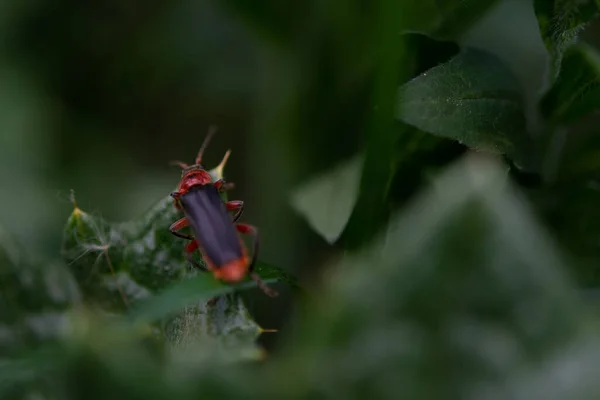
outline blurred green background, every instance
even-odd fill
[[[246,201],[245,219],[260,227],[263,238],[262,258],[302,274],[328,257],[330,250],[289,207],[289,193],[297,184],[355,154],[365,141],[365,127],[372,62],[364,50],[371,21],[360,2],[324,5],[319,3],[268,5],[276,14],[261,23],[242,2],[184,1],[119,2],[111,0],[87,3],[63,0],[53,2],[4,0],[0,10],[0,139],[0,223],[34,250],[57,254],[64,220],[70,211],[67,194],[74,188],[81,207],[115,221],[133,219],[174,187],[180,172],[166,163],[173,159],[191,160],[211,123],[221,128],[205,157],[207,165],[215,165],[229,147],[233,152],[225,174],[237,184],[232,196]],[[462,36],[461,43],[486,49],[499,55],[519,77],[530,99],[541,89],[546,53],[538,31],[531,1],[504,0]],[[452,43],[435,42],[415,34],[407,40],[419,45],[417,72],[447,60],[456,50]],[[598,44],[599,26],[588,26],[582,38]]]
[[[73,0],[39,1],[4,0],[0,5],[0,221],[0,227],[33,252],[48,259],[59,259],[65,224],[73,209],[68,196],[73,188],[80,209],[114,222],[134,220],[174,189],[181,172],[167,163],[172,160],[192,161],[211,124],[220,127],[203,159],[207,167],[215,166],[228,148],[233,151],[224,176],[237,185],[229,197],[245,201],[244,221],[258,226],[261,236],[261,260],[286,269],[312,290],[331,283],[328,267],[355,249],[364,249],[389,221],[388,217],[430,184],[438,172],[470,150],[464,144],[430,135],[397,120],[391,127],[392,99],[400,85],[455,56],[461,48],[472,47],[494,54],[510,69],[521,86],[528,129],[535,136],[550,132],[538,109],[539,98],[551,85],[550,57],[536,19],[533,0],[501,0],[480,15],[474,10],[459,10],[471,24],[459,32],[430,30],[430,36],[404,32],[414,21],[402,11],[421,7],[420,1],[307,1],[301,2],[222,0],[124,1],[110,0],[81,3]],[[552,174],[551,162],[533,157],[511,157],[513,179],[532,203],[532,213],[569,256],[583,263],[571,268],[578,272],[599,261],[597,232],[584,231],[582,219],[594,220],[595,198],[574,181],[538,188],[535,183]],[[339,241],[330,246],[311,226],[311,219],[294,208],[292,199],[297,188],[353,157],[367,154],[356,209]],[[336,339],[355,328],[344,307],[356,307],[366,322],[371,317],[341,282],[332,305],[314,319],[318,322],[301,325],[296,356],[300,359],[306,348],[306,364],[294,358],[297,367],[307,372],[316,361],[329,365],[328,352],[345,341]],[[274,301],[256,295],[248,303],[261,327],[280,327],[291,313],[293,299]],[[423,264],[439,265],[444,260],[458,269],[465,245],[448,233],[452,259],[440,257],[447,249],[437,250]],[[364,276],[349,274],[349,281],[375,292],[385,279],[372,283],[367,272],[378,262],[376,256],[360,263]],[[308,200],[309,210],[344,208],[333,189]],[[600,50],[600,23],[595,20],[581,31],[580,41]],[[599,120],[597,112],[568,129],[597,132]],[[407,295],[408,308],[423,301],[414,315],[428,315],[430,304],[418,295]],[[447,2],[423,1],[441,15]],[[330,321],[339,321],[340,327],[315,334]],[[459,286],[461,273],[453,270],[446,278]],[[479,225],[465,227],[465,233],[477,237]],[[436,284],[424,285],[424,293],[437,292]],[[332,371],[345,363],[332,356]],[[377,308],[376,295],[363,302]],[[392,312],[386,309],[380,317],[392,321]],[[542,298],[557,309],[564,303]],[[595,266],[591,285],[599,284]],[[423,376],[435,376],[425,365]],[[515,237],[530,233],[516,229]],[[381,293],[394,293],[390,286]]]

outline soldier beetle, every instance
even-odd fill
[[[267,295],[274,297],[278,294],[267,286],[253,270],[255,265],[259,248],[259,238],[257,229],[251,225],[237,222],[244,210],[244,202],[239,200],[223,201],[221,193],[232,188],[233,184],[222,179],[222,171],[230,154],[229,149],[216,169],[217,173],[216,180],[202,165],[203,154],[216,130],[212,126],[198,153],[193,166],[179,161],[172,162],[182,168],[182,174],[177,191],[171,193],[176,208],[184,212],[184,217],[173,223],[169,229],[172,235],[192,241],[185,247],[185,256],[191,264],[205,271],[211,271],[216,278],[228,283],[236,283],[242,281],[248,274]],[[253,239],[253,252],[251,257],[238,233],[251,235]],[[193,254],[196,250],[200,251],[207,267],[205,268],[193,259]],[[193,235],[177,232],[186,227],[191,227]],[[234,212],[232,218],[228,212]]]

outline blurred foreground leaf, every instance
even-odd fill
[[[489,160],[474,156],[451,168],[423,195],[419,196],[403,214],[393,218],[387,230],[372,246],[346,258],[336,265],[327,286],[327,302],[315,299],[290,339],[288,349],[270,366],[267,396],[282,398],[448,398],[533,399],[596,398],[600,393],[600,382],[592,371],[600,360],[600,342],[584,308],[564,271],[565,267],[554,245],[534,221],[529,210],[507,182],[506,169]],[[582,372],[571,374],[566,362]]]
[[[535,10],[542,36],[551,58],[550,62],[551,82],[553,82],[560,73],[563,54],[569,47],[576,42],[579,33],[588,22],[598,15],[600,4],[599,0],[534,0]]]
[[[62,335],[65,321],[65,312],[74,305],[80,304],[81,295],[76,283],[67,268],[59,261],[49,262],[38,259],[20,246],[6,233],[0,229],[0,357],[21,351],[28,346],[35,346],[42,342],[54,340]]]
[[[526,138],[526,128],[520,87],[515,77],[495,56],[479,50],[467,49],[446,63],[434,67],[402,86],[399,91],[400,101],[397,107],[397,117],[407,123],[432,134],[458,141],[473,149],[513,155],[522,150],[521,147]]]
[[[26,351],[0,360],[0,397],[5,398],[28,398],[110,399],[283,398],[402,398],[567,399],[596,399],[600,393],[597,365],[600,361],[600,342],[597,323],[564,273],[565,265],[555,246],[536,223],[521,197],[513,191],[504,167],[486,156],[474,155],[452,167],[439,178],[400,215],[395,215],[385,230],[369,246],[353,254],[346,254],[326,281],[321,296],[311,298],[300,324],[289,334],[287,346],[268,363],[258,368],[253,364],[229,364],[233,360],[254,360],[263,356],[253,343],[262,330],[249,316],[237,293],[232,292],[218,297],[213,305],[207,305],[196,289],[211,295],[222,289],[203,274],[180,283],[186,291],[169,286],[155,297],[132,305],[133,310],[163,297],[171,300],[156,303],[157,317],[170,314],[169,306],[189,294],[184,311],[163,320],[162,333],[140,320],[132,324],[131,319],[78,308],[66,313],[62,340],[32,352]],[[164,334],[171,344],[165,353],[158,340]],[[0,258],[14,260],[16,252],[8,250]]]
[[[551,230],[553,234],[569,251],[569,255],[572,260],[570,267],[579,285],[588,288],[600,287],[600,249],[598,245],[600,241],[600,209],[598,205],[600,201],[600,185],[596,178],[572,182],[566,181],[557,183],[530,193],[531,198],[535,201],[538,211],[545,219],[546,224]]]
[[[600,129],[592,123],[589,127],[577,132],[573,131],[569,131],[565,132],[566,139],[563,146],[559,167],[558,178],[564,183],[569,183],[581,186],[588,186],[589,189],[597,190],[597,179],[600,172]],[[568,191],[574,189],[574,187],[569,188],[565,187],[563,189]]]
[[[541,107],[545,116],[555,123],[564,124],[569,124],[593,112],[600,110],[600,54],[590,46],[582,44],[578,44],[569,48],[566,52],[562,63],[561,72],[556,82],[542,100]]]

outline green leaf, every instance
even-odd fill
[[[353,210],[357,198],[363,161],[363,157],[359,155],[336,166],[332,169],[314,178],[297,188],[291,196],[291,203],[295,210],[306,218],[309,225],[329,243],[333,244],[339,237],[344,229]]]
[[[497,0],[425,0],[420,1],[412,0],[403,6],[403,10],[407,26],[406,31],[423,33],[439,40],[456,40],[475,22],[481,17],[493,6],[499,1]]]
[[[541,105],[543,114],[555,124],[569,124],[583,117],[600,109],[600,54],[591,47],[584,44],[578,44],[568,48],[563,60],[560,74],[556,82],[542,100]]]
[[[125,289],[114,282],[131,281],[144,293],[150,293],[186,275],[186,263],[180,259],[181,255],[176,249],[183,253],[183,244],[170,238],[158,229],[153,229],[176,219],[170,219],[165,215],[170,213],[166,198],[147,213],[139,222],[127,224],[113,224],[87,213],[76,207],[68,219],[64,233],[62,252],[64,258],[80,286],[87,303],[96,305],[107,310],[122,311],[128,308],[130,300],[125,293]],[[161,242],[161,240],[171,240],[173,243]]]
[[[370,108],[366,128],[366,141],[360,181],[359,195],[346,229],[351,233],[344,238],[346,248],[356,248],[373,236],[380,226],[387,218],[389,211],[386,207],[391,183],[395,172],[393,168],[395,145],[398,141],[393,120],[396,97],[395,88],[399,81],[410,76],[414,67],[406,38],[398,38],[398,34],[407,22],[402,14],[402,3],[383,1],[375,4],[374,13],[377,22],[369,36],[374,54],[374,62],[376,66],[370,91]]]
[[[600,1],[596,0],[535,0],[535,10],[542,37],[550,55],[551,82],[553,82],[560,73],[562,58],[564,53],[570,46],[576,42],[579,33],[587,23],[597,16],[600,9]]]
[[[399,91],[400,100],[397,107],[397,118],[426,132],[458,141],[473,149],[506,154],[513,156],[521,150],[526,137],[526,125],[520,88],[516,79],[512,74],[495,56],[479,50],[467,49],[446,63],[429,70],[402,86]]]
[[[336,263],[327,282],[327,302],[317,299],[310,303],[281,357],[270,365],[270,393],[280,398],[353,398],[370,396],[380,398],[548,398],[530,395],[547,389],[561,394],[555,398],[574,398],[584,389],[600,389],[591,375],[575,374],[570,385],[556,379],[556,370],[566,361],[590,368],[600,360],[597,330],[590,331],[588,313],[564,271],[565,265],[554,244],[540,228],[507,179],[506,168],[479,155],[468,158],[446,172],[423,194],[417,197],[403,213],[392,218],[388,227],[371,246]],[[315,377],[323,378],[324,384],[315,384]],[[294,376],[293,382],[282,379]]]

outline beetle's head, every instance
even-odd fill
[[[196,175],[198,171],[203,171],[209,174],[213,181],[223,178],[223,171],[225,164],[226,164],[230,154],[229,150],[227,151],[219,165],[210,171],[206,171],[205,167],[201,164],[203,154],[209,143],[212,137],[216,132],[216,126],[211,126],[207,135],[202,145],[201,146],[194,163],[195,164],[189,165],[180,161],[173,161],[170,163],[182,167],[182,179],[187,176]]]
[[[194,164],[188,166],[182,167],[182,174],[181,176],[183,177],[193,171],[203,171],[206,169],[200,164]]]

